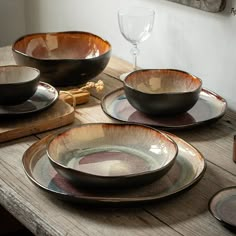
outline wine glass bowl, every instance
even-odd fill
[[[153,9],[141,7],[129,7],[131,8],[126,8],[118,10],[118,16],[119,28],[121,33],[126,40],[130,42],[133,46],[131,50],[131,54],[133,55],[134,61],[134,70],[138,69],[137,68],[137,56],[139,53],[138,44],[148,39],[150,36],[153,29],[154,22],[155,16],[155,12]]]

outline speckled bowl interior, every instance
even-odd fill
[[[178,152],[178,148],[174,141],[161,132],[145,126],[130,124],[86,124],[66,131],[56,136],[49,142],[47,150],[49,159],[54,167],[58,172],[69,180],[81,185],[112,186],[120,185],[125,186],[137,185],[151,182],[164,175],[171,167],[174,163],[176,156]]]
[[[199,97],[200,92],[202,87],[202,83],[201,79],[186,72],[178,70],[170,69],[147,69],[145,70],[138,70],[131,73],[124,79],[124,88],[126,96],[131,105],[138,110],[145,113],[152,115],[169,115],[186,112],[195,105]]]
[[[25,66],[8,65],[6,66],[0,66],[0,105],[14,105],[22,103],[29,99],[29,98],[33,96],[37,89],[39,82],[40,71],[34,68],[29,67]]]
[[[142,70],[136,71],[132,73],[125,78],[125,83],[126,85],[143,93],[152,94],[180,93],[193,92],[201,87],[202,83],[200,79],[188,73],[182,71],[169,69],[151,69],[149,70]]]
[[[23,36],[15,41],[12,46],[13,55],[17,64],[22,65],[34,66],[40,70],[42,75],[41,80],[56,86],[83,84],[103,71],[109,61],[111,54],[111,44],[99,36],[89,32],[77,31],[68,31],[66,32],[44,33],[37,33]]]
[[[101,56],[103,54],[109,51],[111,47],[109,43],[98,36],[91,33],[85,32],[61,32],[57,33],[41,33],[28,35],[24,36],[15,42],[12,49],[18,52],[29,56],[34,58],[43,59],[59,60],[68,59],[89,59]]]

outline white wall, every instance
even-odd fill
[[[24,4],[24,0],[0,0],[0,46],[5,46],[11,44],[16,38],[25,34],[25,23]]]
[[[236,88],[236,16],[230,13],[232,7],[236,7],[236,0],[228,0],[226,10],[221,13],[209,13],[164,0],[78,0],[25,0],[26,30],[29,33],[43,31],[53,31],[80,30],[89,31],[99,35],[109,40],[113,47],[113,54],[132,62],[132,58],[129,52],[131,46],[121,35],[119,31],[117,19],[117,12],[119,8],[130,5],[138,6],[142,5],[155,8],[157,15],[154,30],[152,36],[146,41],[140,44],[141,53],[139,59],[139,66],[146,68],[175,68],[185,70],[200,77],[203,81],[204,87],[216,92],[227,99],[230,106],[236,110],[236,96],[234,96]]]

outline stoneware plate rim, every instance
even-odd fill
[[[233,190],[236,196],[236,186],[231,186],[222,189],[216,192],[210,199],[208,203],[208,209],[212,216],[217,219],[220,223],[224,224],[224,225],[233,229],[236,229],[236,221],[235,224],[232,224],[226,220],[225,220],[224,216],[221,215],[215,211],[216,207],[214,204],[214,206],[212,205],[215,198],[216,198],[221,194],[228,191]],[[222,198],[219,200],[224,201],[224,199]],[[230,193],[229,197],[231,195]]]
[[[55,87],[45,82],[40,81],[36,92],[32,97],[25,102],[25,103],[29,101],[32,105],[33,104],[35,103],[34,99],[32,102],[31,99],[37,96],[37,92],[43,94],[45,90],[44,91],[45,88],[47,92],[53,95],[53,97],[49,99],[48,100],[46,104],[42,105],[40,106],[42,107],[36,107],[35,109],[31,109],[22,111],[12,110],[11,107],[18,107],[23,106],[24,103],[12,106],[6,106],[0,105],[0,116],[20,115],[22,115],[34,113],[45,109],[49,107],[54,104],[57,100],[59,96],[58,92]],[[45,102],[43,99],[42,102]],[[41,88],[41,92],[39,91]],[[43,87],[44,89],[42,89]],[[45,94],[46,96],[46,93]],[[8,110],[9,109],[11,110]]]
[[[213,116],[213,117],[199,121],[196,121],[189,124],[172,125],[170,124],[159,124],[155,125],[148,122],[141,122],[133,120],[129,121],[127,119],[123,119],[115,116],[113,113],[108,111],[106,104],[106,99],[107,99],[111,96],[117,93],[122,93],[125,95],[123,86],[120,88],[116,89],[107,94],[102,97],[101,103],[101,107],[104,113],[109,117],[116,120],[123,122],[131,122],[133,123],[147,125],[162,129],[169,130],[175,130],[186,129],[190,128],[207,124],[216,121],[224,116],[226,112],[227,106],[227,101],[222,97],[216,93],[206,88],[202,88],[201,93],[200,91],[199,99],[202,98],[203,94],[209,94],[219,101],[221,103],[222,109],[221,113]],[[210,98],[208,101],[212,102],[211,101]],[[197,105],[195,104],[193,108]],[[116,99],[112,100],[115,101]]]
[[[200,180],[203,176],[206,170],[207,164],[206,166],[206,161],[203,155],[193,146],[187,142],[180,138],[172,134],[164,132],[176,141],[177,145],[181,145],[184,147],[190,148],[197,154],[198,158],[201,162],[201,170],[198,170],[188,183],[182,183],[182,186],[176,187],[175,191],[169,192],[159,193],[155,195],[139,197],[97,197],[85,195],[77,196],[72,193],[68,192],[63,193],[53,189],[51,189],[47,186],[43,185],[44,184],[34,177],[32,169],[31,170],[32,160],[37,159],[36,162],[41,159],[46,157],[46,146],[47,140],[51,138],[51,135],[47,136],[31,145],[25,152],[22,158],[23,167],[26,175],[36,186],[44,190],[48,193],[59,198],[60,199],[72,202],[81,203],[86,203],[98,205],[119,205],[117,206],[123,205],[127,205],[138,203],[146,203],[166,199],[170,197],[180,193],[190,188]],[[36,150],[36,154],[32,155],[29,154],[31,150]],[[31,164],[27,164],[27,158],[29,162]],[[188,159],[185,155],[184,159]]]

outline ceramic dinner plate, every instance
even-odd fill
[[[235,230],[236,230],[236,186],[231,187],[225,188],[219,191],[210,199],[209,204],[209,210],[214,217],[226,226],[227,226]]]
[[[40,82],[37,89],[35,93],[30,99],[23,103],[17,105],[7,106],[1,106],[0,104],[0,116],[5,115],[19,115],[33,113],[47,108],[52,105],[56,101],[58,97],[58,93],[56,89],[52,86],[44,82]]]
[[[172,116],[166,117],[168,116],[149,116],[136,110],[136,109],[132,107],[126,98],[123,87],[108,94],[103,97],[101,105],[103,110],[108,116],[117,120],[127,122],[131,122],[153,126],[166,129],[183,129],[205,124],[211,122],[215,121],[221,118],[225,113],[227,105],[225,99],[218,95],[206,89],[202,89],[198,102],[194,106],[194,107],[187,112],[183,114]]]
[[[103,191],[102,189],[87,190],[83,188],[75,187],[58,174],[57,173],[50,163],[46,154],[46,144],[50,137],[49,136],[35,143],[24,153],[22,161],[26,174],[34,184],[59,198],[66,200],[80,203],[101,204],[110,204],[114,205],[131,204],[143,202],[148,202],[165,198],[170,197],[187,189],[200,180],[204,173],[206,168],[206,163],[204,158],[198,150],[183,140],[171,134],[167,134],[178,144],[179,152],[175,164],[165,176],[148,185],[131,189],[115,189]]]

